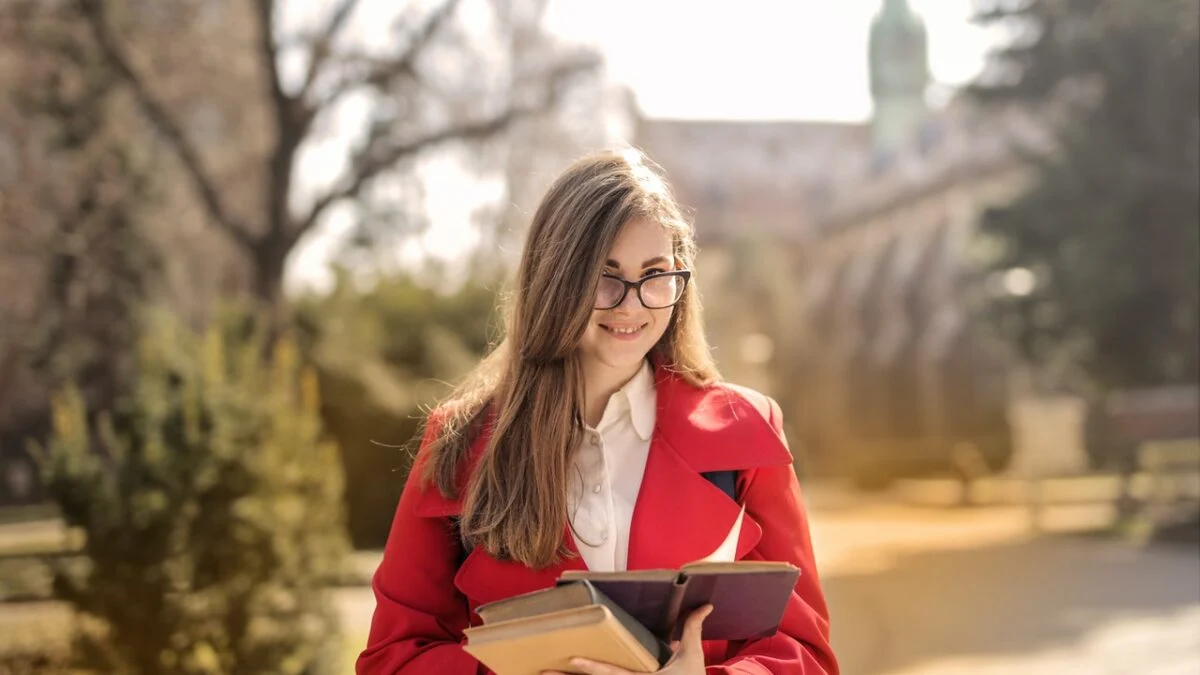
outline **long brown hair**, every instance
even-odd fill
[[[562,532],[568,517],[567,479],[572,456],[582,439],[583,378],[577,350],[593,311],[594,298],[606,258],[624,223],[639,217],[659,221],[672,237],[675,256],[680,267],[692,269],[695,257],[694,237],[658,168],[634,149],[598,152],[576,161],[551,185],[536,211],[529,230],[507,314],[505,338],[436,412],[438,424],[423,478],[449,498],[456,498],[467,453],[480,434],[490,430],[490,439],[466,485],[459,527],[463,538],[498,558],[516,561],[537,569],[553,564],[566,553]],[[698,387],[719,378],[702,329],[700,301],[694,284],[689,284],[661,340],[651,349],[656,361]]]

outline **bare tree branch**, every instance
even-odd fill
[[[343,185],[334,188],[316,200],[308,213],[299,223],[291,238],[293,242],[314,226],[329,207],[342,200],[355,198],[375,178],[401,161],[445,142],[484,140],[504,131],[521,119],[552,108],[558,100],[565,82],[573,76],[594,69],[597,63],[594,55],[588,54],[565,60],[543,73],[544,88],[537,100],[523,104],[511,104],[501,113],[488,119],[453,125],[410,141],[380,148],[386,142],[385,131],[373,130],[363,145],[364,150],[354,158]]]
[[[309,65],[303,85],[298,95],[301,99],[306,98],[325,63],[328,59],[332,50],[332,44],[344,26],[349,17],[358,6],[361,0],[342,0],[341,4],[333,11],[325,28],[312,44]]]
[[[274,10],[275,0],[257,0],[256,4],[257,16],[259,22],[258,45],[270,87],[271,94],[277,111],[281,111],[287,107],[285,104],[288,98],[281,85],[278,63],[277,49],[274,37]]]
[[[78,0],[78,5],[88,24],[106,62],[131,89],[140,109],[164,137],[181,161],[188,176],[212,220],[239,244],[252,250],[254,244],[253,238],[226,210],[218,194],[215,182],[208,174],[198,153],[180,126],[167,111],[164,105],[155,98],[140,75],[134,71],[130,61],[110,32],[104,10],[104,0]]]
[[[461,0],[448,0],[433,13],[411,36],[402,54],[391,58],[363,60],[368,64],[358,75],[347,77],[336,84],[331,91],[316,106],[317,110],[328,108],[345,94],[363,86],[382,88],[388,83],[403,75],[416,76],[416,61],[424,49],[453,15]]]
[[[412,63],[432,38],[436,35],[458,8],[461,0],[448,0],[430,15],[426,22],[411,34],[403,54],[397,60]]]
[[[258,40],[258,50],[270,87],[270,104],[274,114],[276,126],[275,142],[271,150],[268,165],[268,176],[267,199],[268,207],[265,239],[281,236],[291,229],[287,203],[290,192],[291,175],[294,165],[296,154],[314,117],[313,113],[305,108],[301,99],[287,94],[283,89],[279,72],[278,51],[274,32],[275,0],[257,0]]]
[[[501,132],[517,120],[537,110],[530,108],[511,108],[493,118],[468,124],[451,126],[409,142],[393,146],[384,150],[362,153],[355,161],[345,184],[332,190],[315,201],[308,214],[300,223],[299,228],[295,234],[297,238],[313,226],[330,206],[342,200],[357,197],[365,186],[380,174],[400,161],[445,142],[467,140],[482,140]]]

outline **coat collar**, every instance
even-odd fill
[[[774,429],[742,395],[719,383],[698,389],[670,370],[659,365],[654,372],[656,418],[647,463],[631,525],[628,569],[674,568],[710,554],[724,540],[741,507],[702,475],[707,472],[751,469],[792,464],[791,455]],[[534,570],[516,563],[497,561],[480,549],[473,550],[458,572],[454,582],[474,603],[483,603],[550,586],[564,570],[585,568],[568,528],[564,527],[567,546],[574,557],[544,570]],[[416,510],[420,517],[446,517],[461,513],[461,500],[448,500],[435,489],[424,489]],[[761,537],[761,528],[752,514],[746,513],[737,549],[739,560],[754,548]],[[471,467],[481,456],[489,439],[482,435],[471,449]]]
[[[688,466],[698,473],[729,470],[739,470],[792,464],[792,457],[779,434],[748,400],[735,390],[720,383],[700,388],[690,385],[679,375],[663,367],[656,370],[657,407],[656,434],[668,440]]]

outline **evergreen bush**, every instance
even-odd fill
[[[318,675],[333,672],[338,654],[338,625],[327,584],[346,571],[348,546],[343,515],[343,475],[336,447],[322,437],[316,374],[302,366],[296,348],[286,340],[268,342],[252,322],[229,323],[199,335],[164,315],[152,319],[138,347],[136,378],[131,390],[107,413],[89,414],[76,390],[65,390],[53,402],[53,434],[46,449],[38,449],[46,485],[67,523],[84,531],[84,572],[57,571],[54,593],[73,604],[79,618],[73,658],[86,671],[137,675],[284,674]]]

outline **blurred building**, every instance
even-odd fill
[[[819,241],[816,215],[824,210],[838,180],[849,178],[847,158],[870,151],[871,134],[868,125],[819,122],[772,122],[694,121],[645,119],[639,122],[636,143],[664,169],[676,195],[694,221],[700,248],[698,281],[709,319],[709,337],[724,375],[741,384],[787,396],[773,379],[778,337],[798,329],[789,302],[805,252]]]
[[[1007,355],[972,324],[963,291],[974,229],[984,209],[1012,198],[1023,187],[1026,171],[1012,151],[1014,143],[1039,143],[1038,130],[1025,116],[983,114],[962,99],[937,112],[925,107],[925,91],[930,82],[925,25],[904,0],[884,0],[871,28],[870,62],[874,117],[866,124],[642,121],[637,142],[665,168],[682,202],[693,210],[702,250],[702,289],[718,359],[726,377],[771,392],[786,408],[790,434],[802,442],[813,468],[852,473],[864,483],[878,483],[895,474],[944,465],[954,447],[970,444],[996,465],[1007,457]]]
[[[818,241],[806,250],[796,310],[805,318],[791,338],[789,352],[800,360],[795,372],[802,385],[803,434],[809,445],[866,482],[878,482],[891,475],[942,465],[957,445],[970,444],[996,467],[1009,455],[1006,409],[1008,401],[1009,359],[1005,348],[989,339],[973,319],[968,303],[975,229],[984,210],[1013,198],[1024,188],[1027,170],[1012,152],[1012,142],[1038,143],[1037,131],[1023,116],[983,117],[967,107],[952,107],[922,123],[909,147],[873,152],[857,178],[839,187],[817,222]]]

